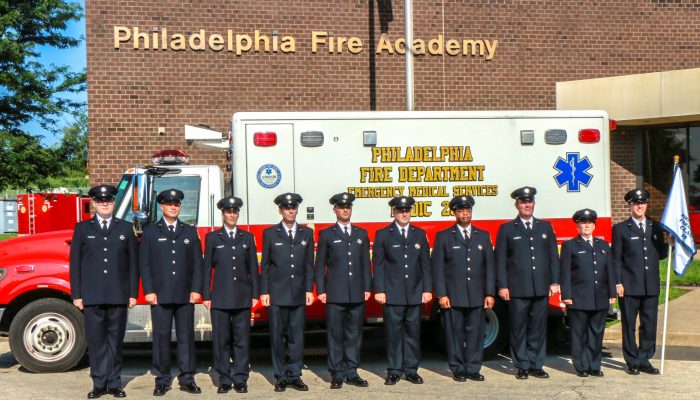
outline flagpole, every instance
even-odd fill
[[[667,327],[668,307],[669,299],[670,279],[671,275],[670,272],[673,266],[673,249],[669,239],[668,249],[666,285],[664,307],[664,314],[662,336],[661,358],[660,367],[660,374],[662,375],[664,371],[665,355],[665,348],[667,332]],[[675,154],[674,159],[674,163],[673,172],[675,177],[675,170],[679,162],[679,156]]]

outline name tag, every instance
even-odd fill
[[[167,241],[167,238],[159,238],[158,241]]]
[[[390,247],[395,248],[399,248],[402,246],[400,245],[393,245]]]
[[[636,237],[632,237],[629,239],[634,240],[638,240],[639,238],[637,235]]]
[[[283,243],[275,243],[275,246],[279,246],[283,245]]]
[[[95,239],[95,238],[94,234],[93,236],[87,236],[88,239]]]
[[[340,243],[343,241],[341,240],[334,240],[333,244],[334,243]]]
[[[462,247],[460,246],[453,246],[453,249],[459,249]]]
[[[218,248],[216,249],[223,248],[225,247],[225,245],[220,245],[215,247]]]
[[[584,251],[578,251],[578,254],[582,254],[586,253],[585,249]]]
[[[513,237],[513,240],[517,240],[521,239],[521,236],[520,236]]]

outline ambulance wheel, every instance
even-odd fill
[[[80,311],[70,303],[61,299],[49,298],[43,298],[28,304],[17,313],[10,326],[9,335],[9,344],[12,353],[21,366],[32,372],[38,373],[49,372],[64,372],[75,366],[83,358],[87,347],[84,332],[84,318]]]
[[[507,347],[509,339],[507,307],[505,303],[497,299],[493,308],[489,310],[485,310],[484,351],[483,355],[485,359],[491,359],[495,357],[500,353],[507,351]],[[434,320],[436,326],[434,330],[434,343],[441,350],[445,351],[446,347],[445,333],[440,320],[442,317],[440,308],[434,308]]]

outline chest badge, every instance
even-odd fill
[[[547,235],[546,234],[542,234],[542,238],[545,239],[547,239]]]
[[[244,248],[242,249],[248,249],[248,245],[244,243],[242,247]]]
[[[300,242],[302,246],[306,246],[307,244],[308,243],[304,240],[303,240]]]
[[[124,235],[121,235],[120,234],[119,239],[123,241],[124,240],[126,239]]]
[[[420,249],[421,247],[422,246],[418,243],[416,243],[415,246],[416,249]]]
[[[187,239],[184,239],[184,244],[189,244],[190,243],[189,239],[185,238]]]
[[[479,244],[477,247],[480,251],[483,249],[483,246]]]

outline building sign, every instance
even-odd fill
[[[294,53],[298,51],[297,39],[293,36],[276,34],[266,35],[257,30],[252,34],[241,34],[229,29],[224,34],[208,32],[204,29],[189,33],[171,33],[164,27],[156,27],[147,32],[137,27],[114,26],[113,39],[114,49],[189,51],[231,52],[238,56],[251,53]],[[499,44],[499,40],[477,39],[458,39],[446,38],[442,35],[428,38],[415,38],[410,48],[414,55],[453,56],[466,56],[483,58],[486,62],[493,59]],[[365,52],[365,42],[361,37],[332,35],[325,31],[311,31],[309,38],[310,47],[302,50],[315,54],[321,53],[334,54],[360,54]],[[405,54],[407,49],[405,37],[393,38],[383,33],[374,45],[374,52],[379,55]]]

